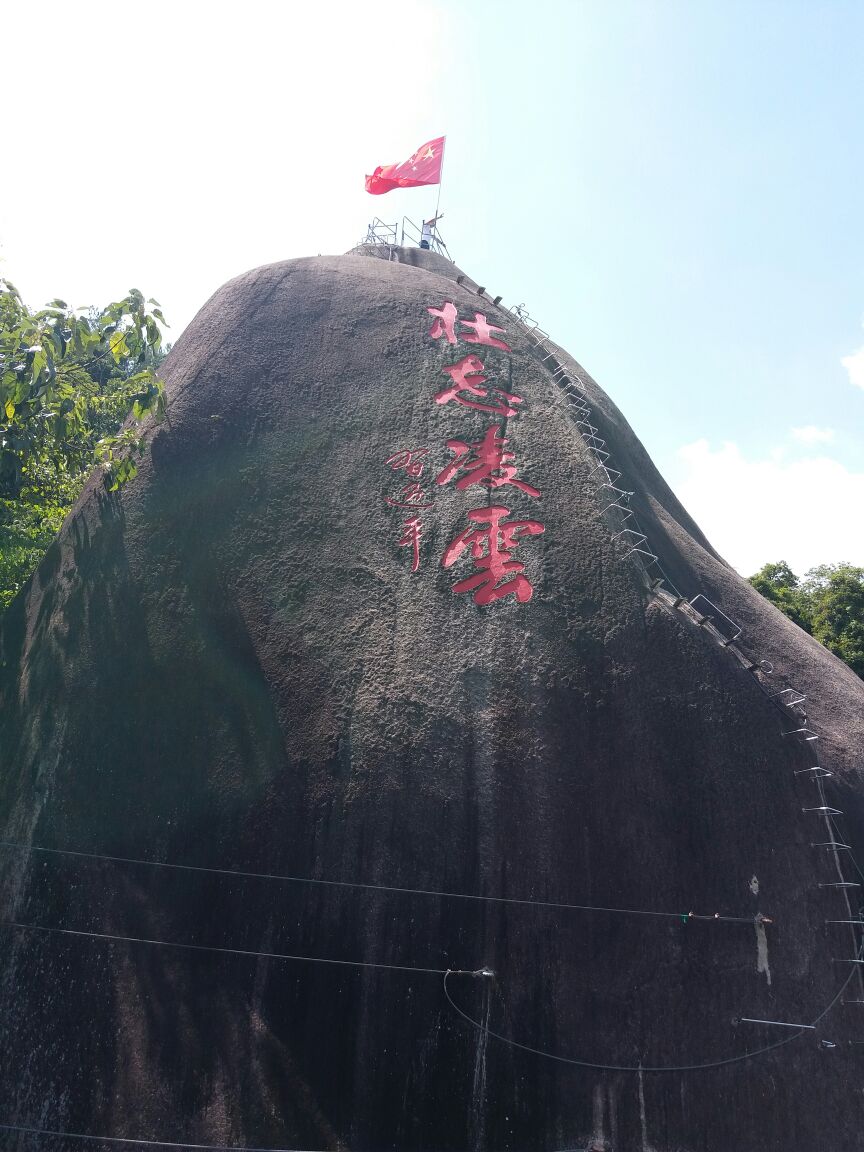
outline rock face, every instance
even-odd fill
[[[430,253],[387,250],[274,264],[236,279],[211,298],[165,364],[170,409],[135,480],[111,497],[95,476],[56,543],[4,620],[0,638],[1,1124],[119,1137],[294,1149],[682,1152],[861,1149],[864,1018],[854,926],[861,896],[854,859],[864,860],[864,684],[752,590],[716,554],[672,494],[615,406],[563,351],[549,351],[448,262]],[[81,1142],[3,1132],[2,1148],[80,1149]],[[648,541],[627,530],[633,507]],[[816,1025],[802,1031],[745,1019]]]

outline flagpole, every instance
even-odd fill
[[[441,167],[439,173],[439,188],[434,215],[434,217],[438,217],[438,211],[440,206],[441,190],[441,186],[443,182],[443,172],[444,158],[446,150],[446,136],[445,138],[445,142],[442,148]]]

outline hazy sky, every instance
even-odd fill
[[[364,3],[101,4],[80,0],[4,10],[4,89],[17,108],[0,193],[0,268],[35,306],[58,294],[72,304],[106,303],[134,286],[162,301],[174,338],[221,282],[255,265],[296,256],[343,252],[360,239],[374,214],[389,220],[432,212],[437,189],[366,195],[362,177],[377,165],[403,159],[426,139],[447,134],[441,230],[457,263],[509,303],[525,301],[534,317],[579,359],[622,409],[663,472],[717,548],[743,573],[783,557],[796,569],[846,559],[864,566],[864,3],[851,1],[537,0],[528,5],[504,0],[368,0]]]

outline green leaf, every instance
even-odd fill
[[[146,319],[146,326],[147,340],[151,348],[157,350],[160,348],[162,339],[161,333],[157,324],[153,318],[148,316]]]
[[[130,351],[126,341],[125,334],[121,331],[116,331],[109,338],[109,348],[115,362],[118,364],[126,357],[130,356]]]
[[[38,385],[39,380],[48,363],[48,358],[46,352],[40,347],[38,351],[34,352],[31,366],[32,378],[32,387],[35,389]]]

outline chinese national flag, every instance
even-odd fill
[[[367,192],[377,195],[383,194],[395,188],[406,188],[430,185],[440,183],[443,152],[446,137],[440,137],[423,144],[410,158],[400,163],[376,167],[372,175],[366,175],[365,186]]]

